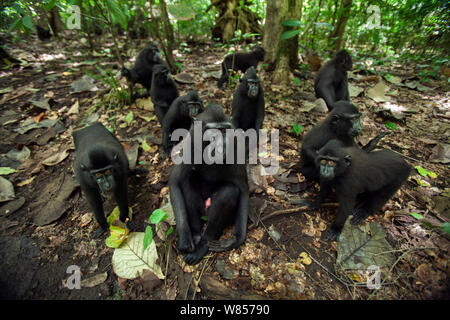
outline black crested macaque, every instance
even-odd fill
[[[121,72],[122,76],[126,77],[128,81],[132,84],[138,83],[142,85],[147,90],[147,94],[140,97],[146,97],[150,94],[152,79],[153,72],[153,68],[155,64],[165,64],[161,57],[158,47],[151,41],[150,44],[140,52],[136,60],[134,67],[130,69],[122,68]]]
[[[203,162],[199,164],[182,163],[174,165],[170,174],[169,183],[170,197],[176,221],[176,226],[179,238],[178,247],[187,264],[197,264],[209,250],[217,252],[230,250],[239,246],[245,241],[249,206],[249,195],[247,175],[244,164],[207,164]],[[218,129],[224,137],[224,130],[234,128],[228,117],[224,114],[221,105],[211,104],[195,119],[202,122],[202,134],[209,129]],[[219,240],[226,226],[234,223],[233,237],[225,240]],[[207,147],[204,141],[200,146],[191,146],[192,153],[201,152]],[[200,217],[208,215],[207,227],[202,236],[201,232],[204,222]],[[183,143],[193,144],[194,139],[184,138]],[[190,136],[193,137],[194,125],[190,131]],[[209,207],[204,203],[209,199],[211,200]]]
[[[72,133],[75,146],[75,150],[74,169],[76,177],[87,199],[89,206],[94,213],[96,220],[100,226],[95,232],[93,236],[94,238],[98,237],[108,229],[108,225],[104,213],[101,193],[105,193],[112,192],[119,207],[120,215],[120,219],[123,223],[128,217],[127,177],[129,167],[128,160],[123,147],[114,135],[110,132],[100,123],[95,123],[87,127]]]
[[[43,41],[47,40],[51,38],[51,33],[49,29],[46,29],[38,25],[36,25],[37,34],[39,39],[39,40]]]
[[[347,51],[343,49],[337,52],[334,58],[327,62],[318,72],[315,78],[314,87],[317,98],[323,98],[325,101],[329,110],[331,111],[335,102],[342,100],[349,101],[348,81],[346,72],[352,69],[352,61],[351,57]]]
[[[168,112],[169,108],[174,100],[179,97],[179,93],[175,82],[172,77],[169,69],[166,65],[162,64],[154,65],[153,70],[152,87],[150,93],[151,99],[154,105],[154,110],[160,124],[162,125],[165,114]]]
[[[252,51],[247,53],[245,52],[238,52],[227,55],[222,63],[222,73],[221,77],[218,81],[217,84],[220,89],[222,89],[224,83],[228,82],[229,76],[229,70],[245,72],[249,68],[252,66],[256,68],[258,63],[264,61],[265,50],[259,46]]]
[[[252,65],[245,73],[241,80],[241,82],[235,91],[233,96],[232,107],[232,121],[235,127],[245,130],[252,128],[256,130],[258,134],[263,125],[264,117],[264,108],[265,104],[264,99],[264,94],[260,83],[260,79],[257,76],[255,68]]]
[[[339,101],[334,103],[331,111],[325,119],[313,127],[305,136],[302,141],[300,167],[300,171],[306,179],[318,181],[319,177],[319,173],[316,168],[315,163],[317,155],[317,151],[323,147],[327,142],[333,139],[339,139],[345,147],[356,146],[354,139],[362,130],[360,119],[361,114],[357,108],[352,104],[346,101]],[[362,149],[366,152],[370,152],[375,148],[377,144],[389,131],[386,131],[379,134],[366,145]]]
[[[390,150],[381,150],[368,153],[356,147],[347,147],[340,141],[335,139],[328,142],[324,147],[319,150],[316,162],[317,169],[320,173],[320,194],[314,203],[310,204],[311,209],[318,208],[333,187],[336,191],[336,196],[339,203],[337,218],[327,232],[328,238],[335,241],[340,234],[348,215],[354,215],[350,222],[354,225],[358,224],[364,220],[371,214],[381,209],[384,204],[391,198],[407,179],[411,171],[411,166],[400,156]]]
[[[176,98],[172,103],[162,122],[163,136],[163,146],[166,157],[170,152],[172,145],[170,138],[173,131],[177,129],[182,128],[189,130],[193,120],[196,116],[204,111],[204,109],[202,101],[195,90],[191,90],[186,95]]]

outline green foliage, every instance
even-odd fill
[[[173,15],[176,22],[173,27],[175,32],[180,36],[190,39],[196,39],[210,37],[211,30],[214,26],[215,18],[215,10],[209,10],[207,13],[206,10],[210,4],[209,1],[195,0],[191,0],[189,1],[179,1],[172,5],[168,5],[168,11]]]
[[[241,30],[236,30],[234,34],[234,36],[231,40],[231,41],[236,42],[241,42],[245,40],[250,39],[254,37],[255,37],[260,35],[257,33],[244,33],[243,35]]]
[[[386,128],[387,128],[393,131],[396,131],[397,130],[397,126],[391,122],[388,122],[385,124]]]
[[[300,34],[301,31],[298,29],[294,30],[290,30],[283,32],[280,39],[282,40],[286,40],[294,37],[299,34]]]
[[[178,4],[169,5],[167,6],[168,10],[169,13],[177,20],[182,21],[186,21],[194,19],[196,14],[193,8],[187,4],[183,3],[176,3]]]
[[[414,212],[410,212],[410,215],[417,219],[418,220],[422,220],[424,217],[423,216],[419,214]]]
[[[445,222],[441,224],[440,228],[445,232],[448,234],[450,234],[450,224],[449,222]]]
[[[162,222],[168,218],[168,216],[164,210],[160,209],[155,209],[150,216],[149,221],[151,224],[155,224],[156,225]],[[147,226],[144,235],[144,241],[143,239],[144,250],[150,245],[153,240],[153,233],[151,225]],[[173,231],[174,230],[172,226],[169,226],[171,227],[167,230],[166,235],[169,236]]]
[[[420,56],[427,52],[445,52],[450,45],[450,3],[444,0],[387,0],[383,2],[373,1],[354,0],[345,30],[344,39],[346,47],[356,47],[362,50],[390,55],[394,52],[412,52],[422,48]],[[4,0],[0,7],[0,31],[16,32],[15,36],[25,37],[34,32],[36,22],[39,18],[37,13],[50,10],[56,6],[64,24],[69,16],[68,9],[70,5],[81,3],[84,22],[82,26],[83,32],[96,26],[104,30],[118,26],[124,30],[140,28],[149,31],[154,27],[150,20],[148,1],[144,0],[129,1],[103,0],[89,1],[57,0],[30,1],[24,0]],[[301,20],[284,20],[281,25],[289,29],[282,33],[281,40],[290,39],[298,35],[304,35],[300,43],[305,49],[324,50],[329,49],[330,36],[341,13],[341,1],[327,0],[303,1]],[[167,2],[175,33],[181,42],[182,38],[192,40],[209,38],[218,18],[216,9],[208,0],[173,0]],[[256,12],[261,19],[265,18],[267,2],[263,0],[240,0],[236,9],[240,12],[244,9]],[[421,71],[420,76],[425,81],[438,78],[440,74],[433,65],[430,69]],[[237,30],[235,41],[242,41],[257,36]],[[158,6],[158,1],[154,1],[153,7]],[[382,60],[378,62],[387,65]],[[43,21],[44,25],[49,21]]]
[[[157,209],[153,211],[149,219],[150,223],[155,224],[159,223],[163,221],[168,218],[167,214],[161,209]]]
[[[229,84],[230,88],[232,88],[236,87],[239,83],[240,79],[239,74],[235,71],[231,69],[229,69]]]
[[[299,124],[293,124],[291,129],[290,132],[293,132],[297,135],[295,136],[299,136],[301,134],[303,126]]]
[[[106,0],[105,2],[104,0],[104,6],[108,9],[111,19],[112,23],[119,23],[123,29],[127,30],[127,25],[128,21],[127,17],[124,13],[124,8],[123,8],[119,5],[119,1],[110,0]]]
[[[144,238],[143,242],[144,250],[146,250],[153,240],[153,233],[152,228],[150,225],[146,227],[144,234]]]
[[[439,228],[444,232],[448,234],[450,234],[450,224],[449,222],[445,222],[438,226],[432,224],[426,221],[421,221],[424,219],[424,216],[420,214],[413,212],[408,213],[416,219],[423,222],[422,223],[422,225],[431,229]]]
[[[283,26],[294,27],[299,27],[303,25],[303,23],[301,21],[297,20],[285,20],[287,21],[283,21],[282,24]]]
[[[429,171],[419,166],[415,166],[414,168],[416,169],[421,176],[426,177],[428,176],[433,179],[437,178],[437,177],[436,173]]]
[[[299,29],[295,29],[291,30],[288,30],[284,31],[281,35],[281,40],[286,40],[294,37],[300,34],[301,30]],[[300,27],[304,24],[301,21],[297,20],[286,20],[281,23],[281,24],[286,27]]]
[[[125,105],[130,102],[131,98],[128,90],[126,90],[120,86],[120,85],[116,80],[114,76],[112,71],[108,71],[104,70],[98,66],[95,67],[99,71],[100,75],[87,71],[86,74],[99,81],[105,84],[110,86],[111,90],[110,95],[110,99],[107,99],[105,102],[119,107]]]

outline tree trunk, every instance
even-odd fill
[[[167,6],[165,0],[159,0],[160,13],[162,21],[164,39],[167,39],[164,45],[163,42],[163,50],[165,54],[166,60],[172,73],[176,73],[177,68],[175,62],[173,55],[174,40],[173,29],[168,15]]]
[[[259,23],[259,16],[248,8],[252,3],[244,0],[244,6],[239,7],[240,0],[212,0],[210,5],[215,7],[219,13],[216,19],[212,34],[214,38],[218,38],[224,42],[231,41],[234,37],[235,30],[241,30],[242,34],[249,33],[255,33],[262,34],[263,30]]]
[[[289,68],[293,69],[297,68],[299,63],[299,35],[292,38],[287,40],[287,47],[289,58]],[[289,0],[288,9],[286,20],[301,20],[302,10],[302,6],[303,0]],[[290,30],[294,29],[294,27],[284,27],[284,31]]]
[[[290,80],[290,68],[298,66],[298,34],[297,36],[280,42],[278,50],[278,57],[273,77],[273,82],[281,84],[287,84]],[[279,10],[280,25],[282,21],[293,19],[296,20],[300,20],[301,16],[302,0],[282,0],[280,9]],[[281,32],[293,29],[290,27],[285,27],[281,26]],[[266,12],[266,17],[273,13]]]
[[[329,39],[332,43],[333,48],[337,51],[342,48],[343,41],[343,37],[345,32],[345,28],[350,15],[352,4],[352,0],[341,0],[341,7],[339,10],[339,16],[334,28],[333,32],[330,34]]]
[[[51,9],[50,14],[49,24],[55,37],[57,37],[59,33],[59,31],[64,29],[64,26],[62,22],[59,13],[58,8],[56,5]]]
[[[275,70],[275,66],[278,59],[279,53],[280,38],[282,29],[281,21],[282,17],[280,13],[281,6],[284,0],[268,0],[266,8],[266,18],[264,27],[264,31],[263,46],[266,52],[265,57],[265,61],[268,65],[267,71]]]

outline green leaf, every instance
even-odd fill
[[[294,77],[293,80],[294,84],[296,85],[300,85],[300,79],[298,77]]]
[[[113,221],[114,221],[118,219],[120,214],[119,208],[120,207],[116,206],[111,213],[107,218],[107,221],[108,225],[111,225]]]
[[[113,22],[117,22],[121,25],[123,29],[127,30],[127,18],[122,9],[118,4],[119,2],[112,0],[106,0],[106,4],[109,10]]]
[[[144,151],[148,151],[152,149],[151,148],[146,141],[146,139],[144,139],[144,141],[142,143],[142,148]]]
[[[109,247],[114,248],[118,248],[127,237],[130,231],[128,229],[125,224],[119,221],[118,224],[120,225],[111,225],[109,226],[110,232],[110,236],[105,240],[105,244]]]
[[[116,206],[107,218],[107,222],[109,226],[110,225],[115,221],[118,220],[120,215],[120,211],[118,206]],[[132,219],[133,211],[131,207],[129,207],[129,209],[128,218]]]
[[[290,30],[283,32],[281,36],[280,40],[286,40],[294,37],[300,33],[300,30]]]
[[[408,213],[415,218],[419,220],[422,220],[424,217],[420,214],[413,212]]]
[[[391,129],[393,131],[397,130],[397,129],[396,125],[391,122],[388,122],[385,124],[386,128]]]
[[[285,20],[287,21],[283,21],[282,24],[283,26],[294,27],[298,27],[303,25],[301,21],[299,20]]]
[[[426,187],[430,187],[431,185],[426,181],[413,177],[413,181],[414,179],[418,185],[421,186]]]
[[[440,228],[445,232],[448,234],[450,234],[450,224],[449,222],[445,222],[441,224]]]
[[[147,122],[149,122],[156,119],[156,115],[152,116],[153,117],[144,116],[139,114],[138,117],[146,121]]]
[[[169,216],[161,209],[155,209],[157,210],[153,211],[150,217],[150,221],[152,224],[156,224],[161,222],[165,220]]]
[[[125,120],[126,120],[127,124],[130,125],[134,118],[134,114],[132,111],[128,113]]]
[[[147,226],[144,235],[143,243],[144,249],[143,248],[144,252],[152,242],[153,240],[153,232],[151,226]]]
[[[50,0],[49,2],[45,3],[44,2],[44,7],[46,11],[50,11],[55,5],[56,4],[56,0]]]
[[[11,27],[9,27],[7,32],[9,33],[14,30],[16,29],[20,29],[22,25],[23,27],[22,19],[20,18],[16,20],[9,26]]]
[[[200,219],[207,222],[208,220],[208,216],[201,216]]]
[[[24,17],[23,16],[22,21],[23,25],[27,28],[31,30],[33,28],[33,24],[32,19],[30,15],[28,15]]]
[[[292,125],[292,127],[293,127],[290,132],[295,132],[297,136],[302,132],[302,125],[296,124]]]
[[[268,156],[268,152],[266,151],[262,152],[261,152],[256,155],[259,157],[267,157]]]
[[[433,172],[427,170],[419,166],[415,166],[414,168],[416,169],[421,176],[426,177],[428,176],[433,179],[437,178],[437,174]]]
[[[171,225],[170,228],[167,230],[166,235],[169,236],[173,231],[174,229]]]
[[[21,172],[21,170],[17,170],[9,167],[0,167],[0,175],[7,175],[18,172]]]
[[[114,134],[114,129],[111,127],[106,127],[107,130],[113,134]]]
[[[192,7],[186,4],[174,4],[172,5],[167,5],[168,12],[177,20],[184,21],[190,20],[195,18],[195,12],[192,8]]]

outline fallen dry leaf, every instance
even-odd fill
[[[106,280],[108,276],[107,272],[104,272],[83,280],[81,282],[81,286],[89,288],[94,287],[106,281]]]
[[[41,163],[47,166],[54,166],[58,164],[64,160],[69,155],[67,149],[64,150],[51,156],[43,161]]]
[[[16,185],[19,187],[21,187],[29,184],[37,177],[35,176],[32,177],[21,182]]]

